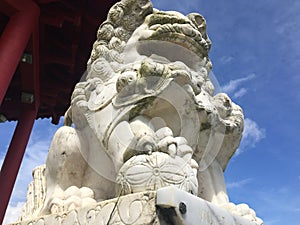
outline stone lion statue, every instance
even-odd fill
[[[50,147],[46,165],[46,196],[40,214],[53,213],[126,194],[149,190],[155,190],[161,187],[172,185],[229,210],[239,212],[238,207],[229,202],[223,173],[230,159],[238,147],[242,136],[243,126],[243,113],[241,108],[230,100],[225,93],[214,94],[214,87],[209,76],[212,66],[208,56],[211,44],[206,31],[206,21],[201,15],[194,13],[185,16],[177,12],[164,12],[153,9],[151,2],[147,0],[122,0],[110,9],[107,19],[99,28],[90,58],[88,62],[86,75],[76,86],[73,93],[70,107],[65,116],[65,125],[56,132]],[[243,205],[243,215],[260,224],[260,220],[255,217],[254,211]]]

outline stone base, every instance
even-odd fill
[[[237,215],[232,214],[225,210],[213,204],[195,196],[185,192],[173,187],[168,187],[157,190],[156,197],[156,204],[158,207],[157,211],[160,218],[163,211],[162,217],[165,221],[168,216],[170,218],[170,222],[165,224],[188,225],[256,225],[256,223],[250,221]]]
[[[109,200],[100,202],[85,208],[76,209],[60,214],[55,214],[44,216],[27,221],[16,222],[14,225],[69,225],[78,224],[83,225],[87,224],[100,225],[114,224],[121,225],[166,225],[170,224],[175,225],[247,225],[254,225],[256,224],[236,215],[233,215],[226,211],[206,201],[174,187],[168,187],[157,190],[157,192],[145,192],[132,194]]]

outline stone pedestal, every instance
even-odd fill
[[[169,225],[169,224],[184,225],[252,225],[256,224],[238,216],[230,213],[206,201],[188,193],[171,186],[171,187],[162,188],[156,191],[150,191],[127,195],[97,203],[84,208],[75,208],[67,212],[59,214],[53,214],[33,219],[29,221],[22,221],[13,224],[16,225],[69,225],[78,224],[83,225],[87,224],[96,225],[116,224],[121,225],[148,225],[152,224],[159,225]]]
[[[160,219],[165,222],[160,224],[197,225],[255,225],[256,223],[252,222],[237,215],[232,214],[225,210],[213,204],[195,196],[185,192],[173,187],[160,188],[162,189],[157,190],[156,196],[156,200],[157,212]]]

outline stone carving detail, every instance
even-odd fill
[[[141,192],[120,197],[98,203],[92,203],[79,209],[72,209],[68,211],[34,218],[29,221],[21,221],[13,224],[16,225],[66,225],[64,224],[95,225],[119,224],[122,225],[156,225],[177,224],[190,225],[199,224],[199,220],[203,224],[217,225],[222,224],[247,225],[253,225],[257,224],[253,218],[247,217],[242,218],[236,213],[231,214],[208,202],[182,191],[170,187],[166,189],[161,189],[156,192],[153,191]],[[180,212],[180,202],[186,204],[186,213],[182,214],[182,209]],[[249,208],[244,205],[244,213],[248,214]]]
[[[164,12],[153,9],[150,0],[122,0],[111,8],[106,21],[100,25],[90,58],[88,62],[86,76],[76,86],[72,95],[70,108],[65,115],[65,126],[57,131],[51,144],[46,164],[46,196],[42,207],[38,206],[40,215],[55,213],[70,212],[67,218],[76,217],[76,209],[104,200],[116,197],[120,193],[124,195],[148,190],[153,191],[166,186],[174,185],[181,189],[229,210],[246,212],[241,216],[254,215],[251,210],[243,210],[243,205],[233,207],[228,198],[223,173],[230,159],[238,147],[241,139],[243,128],[243,113],[241,108],[230,100],[225,93],[214,94],[214,86],[209,76],[212,65],[208,57],[211,43],[206,33],[206,21],[201,15],[194,13],[185,16],[177,12]],[[139,209],[141,202],[131,203]],[[259,225],[262,221],[254,219]],[[90,212],[91,217],[97,212]]]
[[[90,225],[94,224],[101,225],[113,224],[128,225],[138,225],[155,224],[159,225],[159,223],[154,223],[157,219],[155,203],[155,192],[143,192],[109,200],[98,203],[93,203],[79,209],[72,209],[68,211],[58,213],[40,217],[37,217],[29,222],[27,221],[21,221],[15,224],[18,225],[62,225],[67,224]]]
[[[151,155],[147,155],[145,158],[143,155],[134,156],[128,160],[130,161],[121,167],[117,181],[121,186],[122,194],[134,193],[146,190],[156,190],[159,188],[166,186],[174,185],[181,189],[191,193],[196,194],[197,193],[198,183],[196,176],[197,172],[192,169],[191,165],[186,162],[181,158],[177,156],[173,158],[164,153],[156,152]]]
[[[54,196],[50,204],[50,210],[51,214],[64,213],[62,212],[71,211],[72,209],[84,207],[86,206],[95,204],[96,202],[94,199],[94,192],[90,189],[86,187],[81,187],[79,190],[79,188],[75,186],[71,186],[66,189],[66,191],[62,192],[58,195]]]
[[[22,209],[22,213],[20,217],[20,220],[27,220],[33,218],[38,215],[42,207],[43,207],[46,195],[46,187],[45,166],[47,165],[42,165],[35,168],[32,173],[33,179],[33,180],[28,186],[26,201],[26,203]]]

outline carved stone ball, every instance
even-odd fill
[[[121,192],[122,194],[126,194],[135,193],[143,191],[154,191],[162,187],[173,185],[180,189],[196,195],[198,190],[198,183],[196,175],[191,166],[189,162],[187,162],[182,158],[177,156],[173,157],[165,153],[159,152],[153,152],[152,154],[146,155],[137,155],[130,158],[121,168],[118,175],[117,179],[117,183],[120,184]]]

